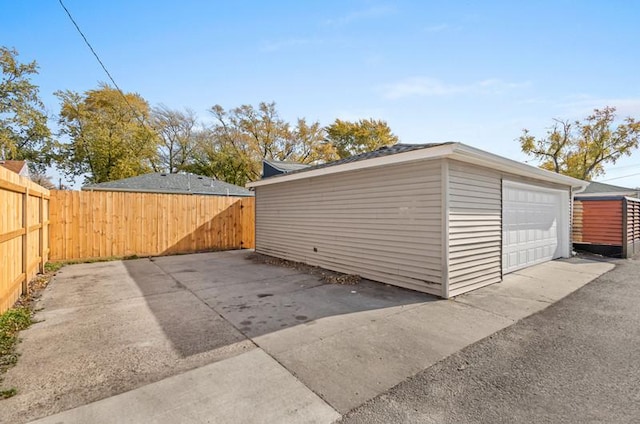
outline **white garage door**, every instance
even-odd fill
[[[506,273],[556,258],[569,256],[569,191],[556,190],[525,184],[508,181],[503,181],[503,272]]]

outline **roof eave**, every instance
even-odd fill
[[[582,189],[587,186],[588,182],[528,165],[459,143],[449,143],[427,148],[359,161],[323,168],[291,174],[285,174],[273,176],[267,179],[248,183],[246,187],[250,188],[292,181],[348,171],[365,169],[383,165],[410,162],[418,160],[448,158],[495,169],[508,173],[553,183],[570,186],[577,189]]]
[[[456,143],[445,144],[428,148],[405,152],[358,161],[348,163],[289,174],[276,175],[264,180],[259,180],[245,185],[250,188],[315,177],[325,175],[370,168],[385,165],[415,161],[415,160],[434,159],[446,156],[452,153]]]
[[[459,142],[450,158],[495,169],[505,172],[553,183],[571,186],[576,189],[584,189],[589,183],[585,181],[532,166],[526,164],[465,145]]]

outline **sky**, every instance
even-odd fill
[[[620,117],[640,115],[640,3],[631,1],[412,1],[336,0],[310,1],[156,1],[128,0],[94,1],[62,0],[120,87],[127,92],[137,92],[151,104],[193,109],[203,121],[211,120],[208,109],[217,103],[227,109],[246,104],[275,101],[281,117],[291,122],[302,117],[328,125],[337,118],[351,120],[370,118],[385,120],[403,143],[457,141],[516,160],[537,164],[521,152],[517,139],[525,128],[542,137],[555,119],[583,119],[596,108],[615,106]],[[60,108],[55,90],[87,91],[109,80],[57,0],[0,0],[0,44],[19,50],[21,62],[38,61],[40,74],[32,78],[53,121]],[[640,187],[640,150],[606,168],[606,175],[595,179],[622,186]],[[80,188],[79,178],[71,187]],[[50,174],[57,181],[57,171]]]

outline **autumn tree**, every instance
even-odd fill
[[[198,140],[197,147],[194,153],[192,162],[187,166],[186,170],[195,174],[208,176],[225,181],[229,183],[242,186],[251,180],[252,175],[250,172],[254,166],[247,155],[237,151],[233,144],[224,141],[216,138],[212,137],[212,131],[208,133],[202,133]]]
[[[103,83],[99,88],[87,91],[83,95],[69,90],[55,93],[62,103],[59,119],[60,131],[67,141],[59,143],[57,155],[60,166],[70,176],[85,175],[85,183],[97,183],[129,177],[151,172],[153,163],[157,162],[158,137],[147,123],[149,119],[149,105],[140,95],[131,93],[125,94]]]
[[[595,109],[593,113],[582,121],[554,120],[554,123],[543,138],[536,138],[525,128],[519,139],[522,151],[540,161],[541,168],[589,181],[593,178],[604,174],[604,164],[614,164],[621,156],[629,156],[638,146],[640,139],[640,123],[631,117],[627,117],[623,121],[616,124],[616,108],[607,106],[603,109]]]
[[[182,111],[171,109],[163,105],[152,108],[150,124],[159,137],[158,155],[157,160],[159,161],[157,168],[170,173],[175,173],[185,170],[191,162],[197,145],[197,140],[200,135],[199,123],[196,115],[192,110],[188,109]]]
[[[274,103],[263,103],[256,108],[251,105],[244,105],[227,111],[220,104],[212,107],[211,112],[215,120],[207,137],[202,138],[196,153],[195,165],[191,168],[195,171],[241,185],[260,178],[263,159],[304,163],[316,163],[325,162],[337,158],[334,147],[324,141],[324,130],[318,122],[308,122],[304,119],[299,119],[292,125],[280,117]]]
[[[354,155],[379,149],[380,148],[398,143],[398,138],[391,130],[386,122],[382,120],[368,119],[362,119],[356,122],[344,121],[337,118],[334,123],[326,127],[326,141],[335,147],[337,154],[340,158],[345,158]]]
[[[314,164],[323,163],[339,159],[338,152],[334,145],[325,140],[326,133],[324,128],[317,122],[308,123],[304,118],[300,118],[292,129],[292,136],[296,141],[294,149],[292,153],[287,159],[295,162],[306,164]]]
[[[35,61],[28,63],[20,63],[17,58],[18,51],[0,46],[0,159],[13,160],[28,160],[33,170],[43,172],[50,159],[50,152],[52,144],[51,134],[47,124],[47,117],[38,93],[38,87],[31,82],[31,77],[38,73],[38,67]]]

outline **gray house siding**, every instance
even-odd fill
[[[455,161],[449,161],[449,200],[449,285],[448,296],[452,296],[493,283],[500,282],[502,278],[501,263],[501,253],[502,233],[501,222],[502,210],[501,203],[502,189],[500,173],[487,168],[483,168]]]
[[[442,177],[441,160],[428,160],[339,173],[256,187],[256,252],[319,266],[341,272],[358,274],[366,278],[442,296]]]
[[[448,165],[449,173],[448,197],[449,211],[449,258],[448,273],[449,279],[448,292],[445,297],[455,296],[502,280],[502,181],[506,180],[548,188],[570,191],[569,187],[528,178],[451,160]]]

